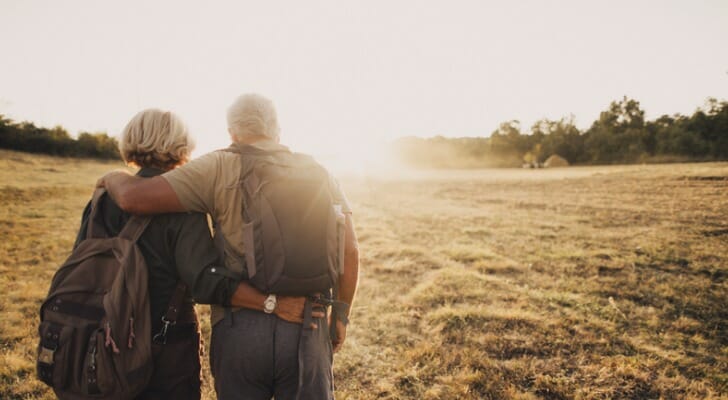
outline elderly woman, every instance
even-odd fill
[[[198,321],[192,301],[262,310],[266,297],[221,266],[218,253],[213,244],[205,214],[199,213],[157,214],[137,242],[148,266],[148,281],[152,335],[165,334],[164,340],[154,340],[154,373],[148,387],[138,398],[144,399],[200,399],[200,337]],[[157,176],[185,163],[189,158],[193,143],[184,124],[175,114],[155,109],[147,109],[134,116],[122,132],[119,148],[124,162],[140,168],[137,175],[145,178]],[[131,216],[119,208],[110,196],[105,196],[100,202],[101,223],[109,236],[117,236]],[[305,298],[279,297],[275,312],[281,319],[301,323]],[[176,323],[163,330],[162,319],[172,301],[175,292],[184,293]],[[89,223],[90,203],[85,210],[76,246],[85,238]]]

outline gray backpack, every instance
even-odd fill
[[[226,150],[240,155],[241,179],[240,183],[243,196],[243,235],[245,255],[244,265],[250,282],[262,292],[298,296],[325,293],[334,288],[343,265],[343,216],[337,213],[332,194],[331,180],[327,171],[309,156],[284,150],[267,151],[249,145],[233,145]]]

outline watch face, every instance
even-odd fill
[[[270,296],[265,300],[264,305],[264,311],[267,313],[272,313],[274,310],[276,306],[276,299],[274,296]]]

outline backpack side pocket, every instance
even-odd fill
[[[42,381],[56,389],[63,389],[67,387],[69,383],[69,377],[71,358],[74,350],[70,339],[73,335],[74,329],[72,326],[63,325],[49,321],[44,321],[40,324],[39,331],[41,339],[38,349],[37,360],[37,368],[38,378]]]

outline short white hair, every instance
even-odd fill
[[[227,113],[227,120],[229,132],[234,136],[240,139],[247,136],[264,136],[273,139],[279,139],[280,128],[278,124],[276,111],[272,101],[265,97],[257,94],[245,94],[238,97],[229,107]]]
[[[126,126],[122,132],[119,144],[119,150],[124,161],[139,167],[152,167],[161,169],[166,171],[184,163],[188,160],[194,147],[194,142],[190,136],[187,128],[183,121],[176,115],[170,112],[157,109],[146,109],[136,114]]]

